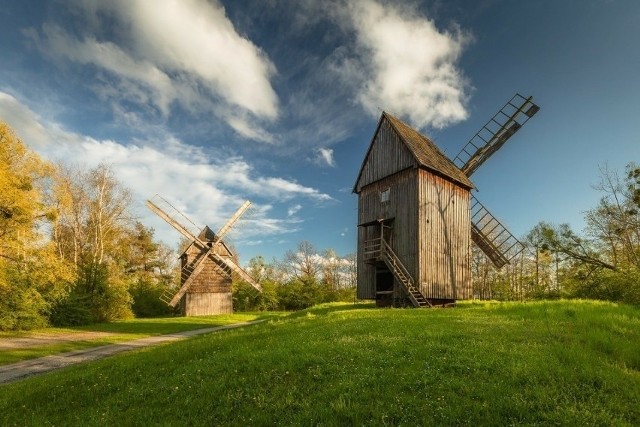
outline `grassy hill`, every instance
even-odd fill
[[[240,330],[198,337],[187,341],[127,354],[0,387],[0,425],[362,425],[480,425],[539,424],[588,425],[640,425],[640,308],[606,303],[571,301],[495,304],[466,304],[451,310],[377,309],[361,305],[325,305]]]

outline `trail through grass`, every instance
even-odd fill
[[[50,328],[26,332],[5,332],[0,335],[0,365],[4,365],[34,358],[75,350],[129,341],[154,335],[166,334],[262,319],[267,319],[285,315],[285,313],[273,312],[269,313],[241,313],[226,315],[191,317],[176,317],[135,319],[70,328]],[[38,345],[19,346],[14,348],[3,348],[2,343],[15,338],[22,338],[36,336],[42,338],[43,343]],[[86,337],[84,332],[95,332],[108,333],[111,335],[98,334],[94,337]],[[50,342],[46,342],[47,337],[56,338]]]
[[[603,303],[558,301],[521,304],[467,304],[445,310],[379,309],[335,305],[323,306],[247,328],[204,336],[175,344],[124,355],[0,387],[0,425],[324,425],[550,425],[640,425],[640,308]]]

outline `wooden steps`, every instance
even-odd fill
[[[429,302],[414,284],[414,281],[408,271],[388,244],[384,239],[380,239],[381,244],[380,245],[380,256],[394,276],[402,286],[413,306],[419,308],[432,307]]]

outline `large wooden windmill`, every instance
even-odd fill
[[[360,299],[375,299],[379,306],[412,304],[417,307],[445,304],[472,297],[472,288],[470,262],[470,244],[475,243],[498,268],[508,264],[524,247],[471,193],[474,186],[469,177],[540,109],[531,99],[516,94],[477,132],[452,161],[443,154],[432,141],[390,114],[383,112],[361,167],[353,190],[358,196],[358,240],[357,263],[358,269],[357,292]]]
[[[175,294],[171,293],[163,296],[163,301],[173,307],[180,303],[184,316],[209,315],[233,312],[231,287],[233,273],[237,274],[240,278],[253,286],[257,291],[262,292],[261,286],[257,283],[234,261],[232,252],[222,239],[252,204],[247,200],[224,225],[215,233],[207,226],[201,229],[164,199],[156,195],[153,199],[146,202],[148,208],[158,215],[178,231],[191,242],[181,256],[181,287]]]

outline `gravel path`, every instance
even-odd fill
[[[199,329],[163,335],[153,336],[126,342],[73,351],[20,362],[8,365],[0,366],[0,384],[9,383],[72,365],[100,359],[106,357],[123,352],[170,342],[182,340],[192,336],[232,329],[263,322],[265,320],[249,321],[223,326]]]
[[[79,332],[58,334],[54,335],[42,334],[32,334],[27,337],[13,338],[0,338],[0,350],[4,350],[25,349],[31,347],[56,344],[79,341],[99,339],[99,338],[108,337],[117,334],[106,332],[89,332]]]

